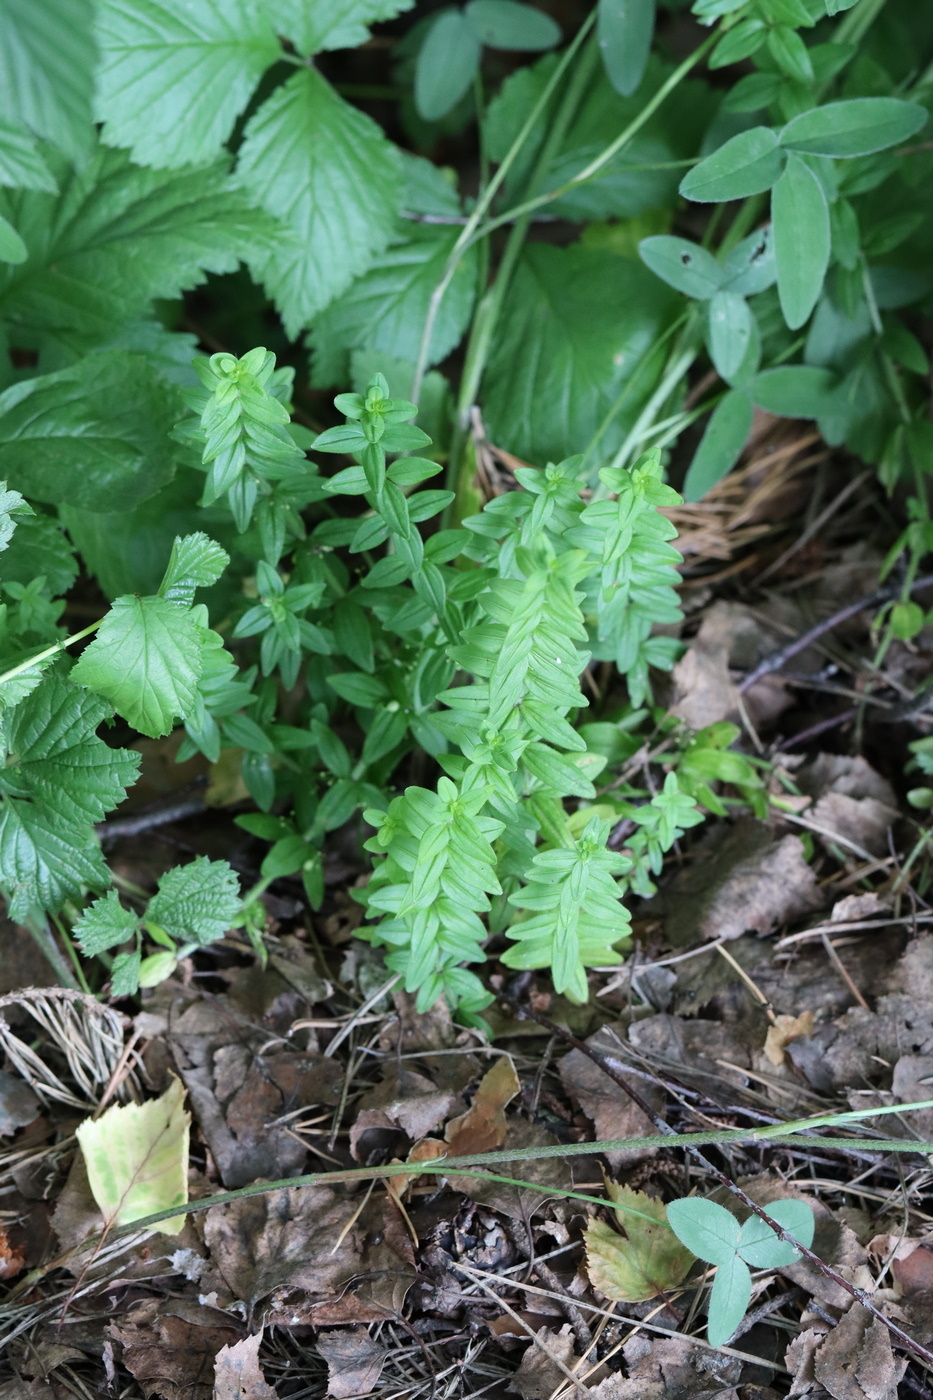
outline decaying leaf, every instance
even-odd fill
[[[695,1261],[695,1257],[679,1240],[667,1222],[665,1208],[661,1202],[626,1186],[607,1181],[607,1191],[617,1207],[619,1231],[600,1221],[590,1221],[585,1234],[587,1269],[591,1282],[607,1297],[618,1301],[635,1302],[648,1300],[680,1284]]]
[[[537,1332],[532,1343],[525,1352],[518,1368],[509,1383],[509,1390],[518,1392],[523,1400],[545,1400],[568,1381],[566,1375],[559,1362],[572,1371],[575,1359],[574,1340],[570,1326],[566,1324],[556,1331],[546,1327]]]
[[[814,1028],[814,1012],[807,1010],[796,1016],[781,1014],[776,1016],[774,1022],[769,1025],[765,1040],[764,1053],[771,1064],[778,1068],[785,1060],[785,1047],[794,1040],[804,1036],[811,1036]]]
[[[371,1337],[365,1326],[320,1332],[315,1346],[328,1365],[328,1394],[335,1400],[345,1400],[349,1397],[369,1395],[379,1382],[387,1350]]]
[[[215,1309],[182,1298],[174,1299],[147,1299],[134,1305],[109,1327],[109,1336],[119,1345],[122,1363],[134,1377],[146,1397],[160,1396],[164,1400],[210,1400],[214,1393],[214,1358],[222,1348],[236,1342],[242,1329],[239,1321]]]
[[[887,1329],[859,1304],[855,1304],[829,1333],[815,1355],[813,1363],[814,1377],[835,1400],[896,1400],[898,1385],[906,1366],[906,1360],[894,1357]]]
[[[259,1363],[259,1349],[262,1339],[261,1331],[232,1344],[222,1347],[215,1357],[213,1400],[276,1400],[276,1392],[266,1381]]]
[[[184,1109],[184,1091],[180,1082],[176,1078],[161,1097],[141,1104],[115,1105],[97,1119],[86,1119],[75,1132],[86,1162],[91,1191],[104,1219],[105,1228],[132,1223],[152,1213],[186,1203],[190,1116]],[[184,1226],[184,1214],[161,1222],[153,1228],[164,1234],[177,1235]]]
[[[520,1085],[511,1057],[504,1055],[497,1059],[480,1083],[473,1101],[467,1112],[449,1121],[445,1130],[449,1156],[466,1155],[494,1150],[502,1146],[506,1136],[505,1108],[520,1091]]]

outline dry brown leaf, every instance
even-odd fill
[[[581,1051],[573,1049],[560,1062],[558,1068],[564,1089],[594,1123],[596,1135],[600,1140],[653,1136],[658,1132],[654,1123],[608,1075]],[[629,1082],[655,1113],[662,1112],[665,1101],[664,1091],[651,1082],[627,1072],[618,1061],[612,1067],[625,1082]],[[606,1026],[586,1040],[586,1045],[603,1056],[618,1058],[621,1038],[626,1034],[623,1027]],[[617,1171],[623,1163],[631,1164],[655,1155],[655,1148],[606,1152],[606,1157],[613,1169]]]
[[[887,806],[870,797],[854,798],[844,793],[832,791],[826,794],[808,811],[808,818],[822,845],[827,848],[840,844],[847,850],[846,843],[877,857],[887,855],[890,828],[898,816],[896,809]],[[842,839],[834,842],[834,837]]]
[[[224,1346],[216,1355],[214,1367],[214,1385],[213,1400],[276,1400],[276,1392],[266,1381],[259,1363],[259,1350],[262,1338],[262,1331],[231,1345]]]
[[[918,1241],[904,1241],[915,1246],[905,1257],[893,1260],[892,1271],[904,1295],[909,1296],[916,1293],[929,1293],[933,1303],[933,1250]]]
[[[345,1400],[349,1397],[368,1395],[377,1387],[388,1352],[386,1348],[373,1339],[363,1326],[322,1332],[317,1337],[316,1348],[328,1365],[328,1393],[336,1400]]]
[[[478,1088],[472,1104],[467,1112],[449,1121],[444,1132],[449,1156],[464,1156],[498,1149],[505,1141],[507,1130],[505,1108],[520,1091],[521,1087],[511,1057],[502,1054],[484,1076]]]
[[[813,1376],[835,1400],[897,1400],[898,1385],[906,1367],[906,1360],[894,1357],[887,1328],[856,1302],[827,1336],[816,1352],[813,1363]]]
[[[164,1400],[212,1400],[214,1387],[214,1359],[220,1349],[239,1340],[240,1330],[236,1322],[213,1309],[182,1299],[166,1300],[144,1300],[108,1328],[110,1337],[121,1344],[123,1363],[135,1378],[147,1397],[157,1396]]]
[[[426,1139],[414,1144],[406,1159],[407,1163],[416,1164],[421,1162],[437,1160],[448,1155],[448,1146],[436,1139]],[[386,1178],[386,1185],[389,1196],[400,1205],[406,1192],[419,1173],[413,1173]]]
[[[793,1041],[803,1036],[811,1037],[814,1027],[814,1012],[807,1010],[796,1016],[784,1014],[777,1015],[774,1022],[769,1024],[764,1045],[764,1054],[775,1067],[781,1066],[786,1061],[785,1047]]]
[[[568,1383],[567,1378],[558,1361],[572,1371],[575,1359],[573,1334],[569,1324],[565,1324],[557,1331],[544,1327],[537,1333],[525,1353],[517,1370],[508,1383],[508,1389],[519,1393],[523,1400],[548,1400],[557,1388],[562,1387]]]

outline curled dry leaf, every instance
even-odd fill
[[[346,1400],[352,1396],[362,1396],[370,1394],[378,1384],[387,1352],[386,1348],[374,1340],[364,1326],[320,1332],[316,1343],[317,1349],[328,1365],[328,1394],[335,1400]]]
[[[591,1283],[607,1297],[617,1301],[636,1302],[648,1300],[680,1284],[695,1261],[695,1256],[682,1244],[668,1224],[664,1205],[646,1194],[608,1181],[607,1190],[616,1206],[619,1231],[600,1221],[590,1221],[585,1234],[587,1269]]]
[[[808,1009],[797,1016],[783,1014],[777,1015],[773,1023],[769,1025],[764,1046],[764,1053],[771,1064],[778,1068],[786,1060],[785,1047],[797,1038],[812,1036],[814,1027],[814,1013]]]
[[[478,1088],[472,1104],[467,1112],[449,1121],[446,1127],[445,1134],[449,1156],[466,1155],[494,1150],[502,1146],[505,1141],[507,1130],[505,1108],[520,1091],[520,1084],[511,1059],[508,1055],[502,1055],[484,1076]]]
[[[214,1381],[213,1400],[276,1400],[276,1392],[266,1381],[259,1363],[259,1349],[263,1335],[261,1331],[232,1344],[222,1347],[217,1353],[214,1364]]]

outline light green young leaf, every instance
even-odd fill
[[[17,491],[7,489],[6,481],[0,481],[0,551],[7,551],[18,522],[13,519],[14,515],[29,516],[35,514],[22,495]],[[5,571],[4,576],[8,577]]]
[[[93,9],[90,0],[5,0],[0,25],[0,115],[13,123],[22,123],[76,161],[85,159],[93,140],[91,103],[96,55],[91,31]]]
[[[481,43],[490,47],[507,50],[536,51],[548,49],[561,42],[561,30],[551,17],[532,5],[521,3],[517,0],[470,0],[465,9],[466,18],[477,34]]]
[[[790,154],[785,169],[772,192],[772,219],[778,289],[782,311],[789,328],[797,329],[807,321],[821,292],[829,259],[831,243],[829,211],[825,193],[817,176],[799,156]]]
[[[624,96],[632,95],[639,86],[644,75],[651,47],[655,21],[655,0],[598,0],[598,43],[606,70],[613,87]]]
[[[398,13],[411,9],[415,0],[268,0],[267,8],[277,32],[290,40],[301,55],[307,56],[319,51],[357,47],[365,43],[369,36],[368,25],[393,19]]]
[[[193,941],[203,946],[223,937],[240,911],[241,901],[237,877],[227,861],[213,861],[202,855],[187,865],[173,868],[160,878],[158,891],[148,904],[146,920],[157,925],[179,942]]]
[[[8,478],[31,498],[57,505],[67,504],[90,510],[129,509],[170,480],[175,466],[168,448],[168,436],[180,409],[177,391],[153,373],[147,356],[111,351],[85,357],[69,369],[14,384],[0,395],[0,445]]]
[[[778,1238],[772,1229],[754,1213],[742,1224],[737,1251],[750,1267],[772,1268],[785,1267],[799,1258],[798,1250]],[[815,1229],[815,1219],[812,1207],[805,1201],[791,1198],[771,1202],[765,1207],[767,1214],[782,1228],[793,1235],[807,1249],[812,1245]]]
[[[734,1252],[729,1258],[718,1265],[710,1296],[707,1334],[710,1345],[721,1346],[726,1345],[744,1317],[751,1299],[751,1277],[748,1267]]]
[[[415,71],[414,97],[417,112],[426,121],[437,121],[453,108],[469,89],[479,68],[482,43],[475,28],[460,10],[447,10],[438,15],[425,36],[419,51]]]
[[[73,934],[78,945],[86,956],[93,956],[126,942],[136,931],[139,925],[139,917],[122,906],[115,890],[109,890],[105,896],[92,902],[84,911],[73,927]]]
[[[318,73],[309,69],[296,74],[273,94],[248,123],[239,161],[239,173],[252,196],[284,223],[287,235],[273,254],[254,263],[278,303],[289,334],[293,336],[352,281],[387,244],[394,225],[400,176],[394,152],[375,122],[342,100]]]
[[[862,97],[828,104],[799,114],[786,125],[780,135],[781,145],[786,149],[807,154],[847,158],[870,154],[907,140],[924,126],[929,116],[921,105],[890,97]]]
[[[639,256],[645,264],[668,284],[685,295],[698,300],[708,300],[717,292],[723,280],[723,270],[713,256],[701,246],[686,239],[665,235],[658,235],[642,239],[638,246]]]
[[[21,124],[0,119],[0,185],[49,191],[54,193],[57,189],[57,183],[39,151],[35,137]]]
[[[158,595],[173,603],[189,607],[193,601],[197,587],[209,587],[217,581],[229,563],[229,556],[223,548],[201,531],[184,537],[176,537]]]
[[[249,0],[187,0],[183,6],[162,0],[100,0],[97,9],[96,35],[101,55],[97,81],[96,115],[104,124],[104,139],[111,145],[129,147],[137,164],[171,168],[206,161],[217,155],[265,69],[275,62],[281,49],[263,8]]]
[[[86,1119],[75,1132],[85,1160],[91,1192],[102,1214],[105,1230],[132,1223],[154,1212],[188,1203],[187,1181],[190,1117],[184,1108],[184,1088],[176,1078],[161,1097],[138,1104],[114,1105],[96,1119]],[[164,1220],[154,1227],[160,1234],[177,1235],[185,1225],[185,1215]]]
[[[753,402],[749,394],[743,390],[734,389],[729,391],[715,408],[691,463],[682,489],[686,502],[700,501],[708,491],[731,470],[741,454],[751,430],[753,415]]]
[[[667,1219],[678,1238],[700,1259],[715,1265],[728,1264],[735,1255],[740,1235],[739,1223],[732,1214],[721,1205],[703,1197],[691,1197],[672,1201],[667,1207]]]
[[[104,696],[128,722],[150,738],[168,734],[175,720],[184,717],[193,705],[202,668],[201,630],[189,610],[160,597],[123,596],[115,600],[92,643],[85,650],[71,673],[74,680]]]
[[[731,382],[744,361],[751,342],[753,331],[753,317],[745,298],[732,291],[719,291],[710,300],[708,309],[709,325],[709,350],[716,370],[726,382]]]
[[[27,260],[29,250],[18,232],[6,218],[0,215],[0,262],[11,264],[20,264]]]
[[[782,171],[784,159],[777,134],[770,128],[759,126],[734,136],[690,171],[680,183],[680,194],[696,202],[725,202],[764,192],[776,183]]]

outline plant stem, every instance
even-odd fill
[[[61,940],[72,964],[81,990],[88,995],[92,995],[91,989],[86,979],[84,971],[70,935],[60,918],[54,913],[50,916],[58,930]]]
[[[92,634],[100,627],[102,618],[82,630],[51,645],[39,653],[11,668],[0,675],[0,685],[27,671],[33,667],[51,658],[64,649]]]

